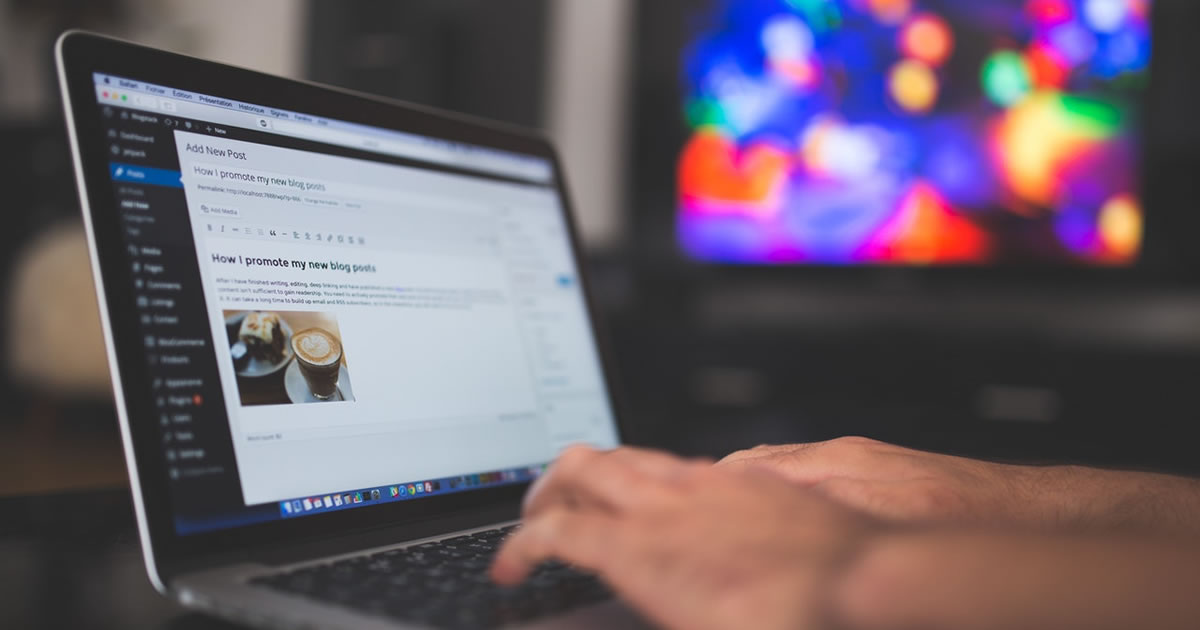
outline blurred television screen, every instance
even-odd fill
[[[689,137],[678,155],[676,233],[683,250],[699,261],[746,264],[1003,266],[1009,265],[1130,266],[1142,252],[1144,216],[1140,182],[1142,102],[1149,82],[1151,0],[715,0],[690,18],[689,44],[682,53],[683,102]]]

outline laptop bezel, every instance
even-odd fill
[[[585,301],[619,435],[628,435],[614,386],[617,381],[581,256],[580,240],[563,170],[556,151],[548,140],[531,131],[330,87],[280,77],[156,49],[92,33],[71,30],[61,36],[56,46],[65,111],[96,282],[135,507],[151,577],[161,589],[177,572],[210,566],[243,552],[350,535],[386,527],[396,527],[400,537],[406,524],[419,531],[421,523],[458,520],[468,514],[516,513],[528,483],[283,520],[184,536],[176,535],[172,517],[166,467],[154,425],[155,414],[149,397],[137,395],[148,374],[136,324],[133,293],[122,256],[118,209],[111,191],[107,152],[94,89],[93,73],[102,73],[294,111],[543,157],[550,160]]]

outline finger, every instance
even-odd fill
[[[734,452],[721,459],[717,464],[724,465],[734,465],[755,460],[776,458],[782,456],[795,455],[819,447],[822,443],[801,443],[785,445],[760,445],[753,448]]]
[[[579,511],[560,508],[547,511],[535,518],[528,521],[507,540],[496,555],[491,570],[492,579],[501,584],[512,585],[523,581],[536,566],[547,560],[556,559],[590,571],[601,573],[607,568],[605,562],[613,546],[620,546],[613,538],[617,523],[615,517],[597,510]]]
[[[878,494],[872,486],[859,480],[843,477],[831,477],[810,485],[811,489],[821,495],[839,504],[855,509],[864,511],[880,517],[887,518],[893,515],[880,513],[878,502]]]
[[[733,453],[717,462],[717,466],[733,470],[762,469],[791,478],[793,469],[813,468],[813,461],[825,443],[812,443],[775,446],[761,446]]]
[[[523,510],[528,519],[553,506],[579,507],[586,506],[609,510],[628,509],[652,499],[660,499],[665,484],[699,466],[707,466],[658,452],[629,448],[603,452],[584,447],[574,447],[564,452],[544,476],[537,481],[526,496]]]
[[[777,445],[761,444],[751,448],[735,451],[722,458],[718,463],[724,465],[730,464],[747,459],[752,459],[775,454],[775,453],[788,448],[787,446]]]
[[[736,469],[764,468],[797,483],[816,483],[832,476],[862,477],[872,472],[866,468],[872,460],[870,448],[875,442],[861,438],[840,438],[832,441],[752,449],[729,457],[718,464]]]
[[[968,506],[951,493],[939,492],[932,488],[924,488],[902,481],[866,481],[843,477],[832,477],[810,486],[813,490],[835,502],[885,520],[911,522],[934,520],[938,521],[967,519],[970,515]]]

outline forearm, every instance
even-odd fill
[[[1031,468],[1018,475],[1026,489],[1016,494],[1013,509],[1047,526],[1051,531],[1122,532],[1200,535],[1200,480],[1160,474],[1108,470],[1071,466],[1042,468]]]
[[[1192,629],[1200,626],[1200,544],[1190,540],[1172,542],[1128,537],[1065,537],[937,531],[886,535],[870,543],[833,584],[833,615],[839,626],[852,630],[929,629],[995,630],[1039,628],[1103,630],[1142,627],[1159,630]]]

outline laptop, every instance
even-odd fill
[[[258,627],[354,628],[627,627],[640,622],[595,578],[560,564],[546,564],[521,588],[498,588],[486,578],[491,555],[518,521],[522,495],[560,451],[573,443],[615,448],[621,440],[609,361],[597,336],[563,173],[550,142],[523,130],[182,56],[75,30],[57,40],[57,63],[146,570],[156,590],[188,607]]]

